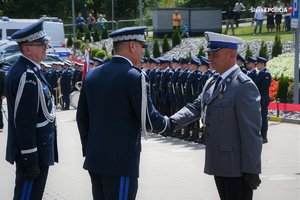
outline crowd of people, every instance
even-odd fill
[[[279,0],[276,2],[276,6],[273,6],[273,4],[269,3],[268,7],[266,7],[264,1],[261,1],[260,5],[255,9],[254,19],[256,23],[254,30],[253,35],[257,35],[257,29],[259,26],[259,30],[258,34],[261,34],[265,15],[266,15],[266,27],[268,32],[272,32],[275,27],[276,32],[286,31],[287,32],[291,31],[291,15],[293,11],[293,9],[290,3],[286,3],[284,6]],[[284,18],[284,25],[282,22]]]
[[[274,28],[278,32],[284,31],[288,32],[291,31],[291,15],[293,11],[292,5],[288,2],[284,4],[279,0],[277,0],[275,7],[271,2],[266,6],[264,1],[261,1],[257,7],[252,7],[250,10],[253,15],[252,24],[255,20],[255,27],[253,31],[253,35],[260,34],[262,33],[262,29],[265,19],[266,23],[267,32],[272,32]],[[241,16],[241,12],[246,11],[246,7],[239,1],[233,6],[227,5],[225,11],[224,16],[226,20],[226,25],[225,34],[228,34],[229,25],[234,36],[235,34],[234,29],[239,27],[239,23]],[[259,28],[258,33],[256,32]]]
[[[105,17],[105,14],[97,14],[97,19],[90,13],[86,19],[83,17],[81,12],[79,12],[75,22],[76,24],[76,29],[80,30],[81,33],[83,33],[85,27],[87,27],[90,32],[94,31],[94,26],[96,25],[98,26],[98,30],[101,32],[105,29],[104,23],[107,21]]]

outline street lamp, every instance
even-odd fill
[[[72,0],[72,14],[73,28],[73,41],[75,41],[75,7],[74,0]],[[75,48],[73,44],[73,55],[75,55]]]

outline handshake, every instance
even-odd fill
[[[160,135],[162,135],[164,137],[172,136],[172,135],[174,132],[177,124],[176,124],[175,120],[170,117],[169,117],[165,120],[167,120],[167,129],[166,127],[165,131],[161,132]]]

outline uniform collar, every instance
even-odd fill
[[[29,58],[24,55],[20,55],[22,56],[31,62],[40,70],[41,70],[41,69],[40,65]]]
[[[118,58],[122,58],[126,60],[130,63],[131,66],[133,66],[133,63],[127,58],[123,56],[119,55],[115,55],[114,58],[117,57]]]
[[[236,64],[230,68],[221,75],[222,80],[225,80],[227,77],[228,76],[232,73],[231,72],[235,71],[238,67],[239,68],[240,67]]]

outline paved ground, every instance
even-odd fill
[[[155,135],[150,137],[147,141],[143,140],[143,150],[141,158],[141,170],[137,200],[217,200],[218,196],[212,177],[203,173],[204,159],[204,146],[187,142],[172,138],[164,138]],[[254,194],[254,200],[300,200],[300,125],[271,122],[270,127],[269,143],[264,145],[262,159],[263,163],[262,184]],[[44,196],[44,200],[91,200],[91,187],[88,174],[82,168],[83,159],[81,155],[81,149],[79,137],[75,120],[75,109],[70,111],[58,112],[58,123],[60,163],[50,169],[49,176]],[[4,160],[6,143],[6,123],[4,132],[0,134],[0,200],[11,200],[13,191],[14,181],[14,173],[15,167],[9,164]]]

